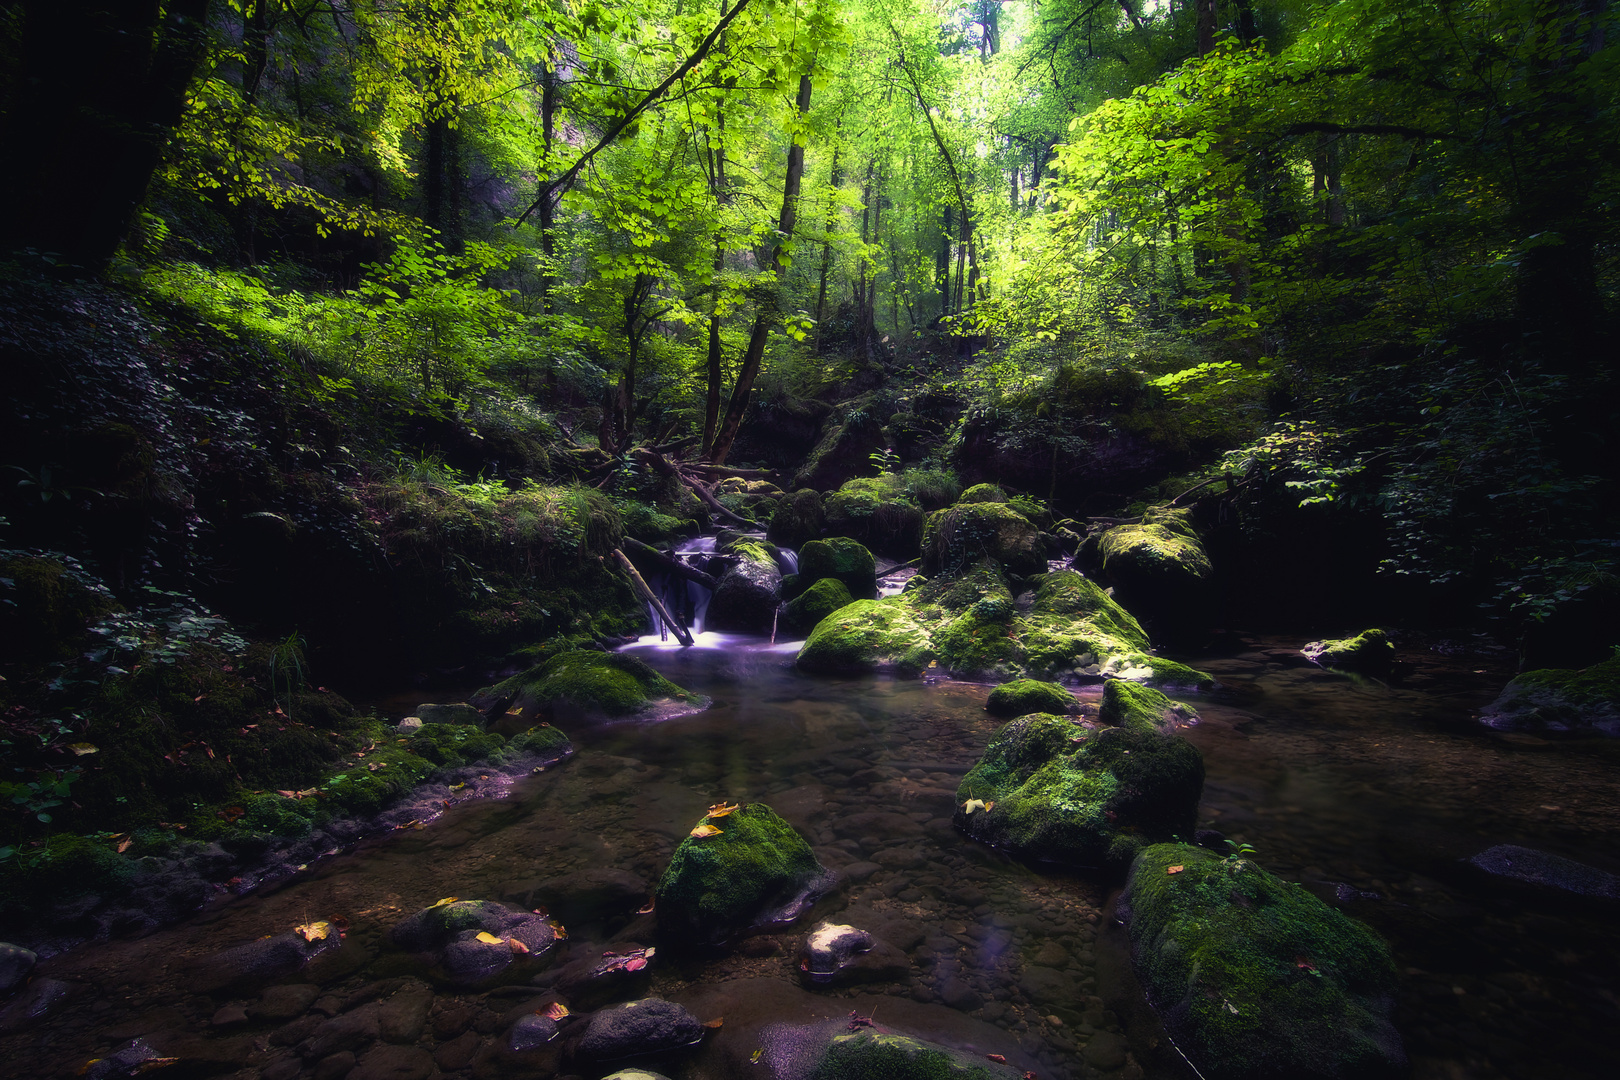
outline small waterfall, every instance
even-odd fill
[[[707,587],[673,572],[660,570],[644,574],[649,587],[673,617],[696,636],[704,634],[707,609],[712,599],[712,593]],[[682,562],[702,567],[707,557],[714,553],[717,539],[713,536],[701,536],[680,541],[668,554]],[[651,603],[646,605],[651,636],[661,642],[671,642],[675,636],[665,624]],[[790,549],[775,547],[776,561],[784,575],[798,572],[798,554]]]
[[[798,573],[798,554],[790,549],[779,546],[775,548],[777,562],[784,576]]]

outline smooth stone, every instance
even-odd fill
[[[144,1063],[159,1058],[159,1054],[142,1039],[134,1039],[107,1056],[92,1062],[77,1074],[85,1080],[107,1080],[132,1076],[144,1071],[141,1067]]]
[[[379,1032],[379,1006],[373,1002],[319,1024],[300,1047],[300,1053],[307,1059],[322,1059],[343,1050],[355,1050],[377,1039]]]
[[[410,983],[381,1004],[378,1015],[379,1037],[390,1043],[414,1043],[422,1034],[434,996],[432,989],[421,983]]]
[[[247,1014],[255,1019],[282,1021],[301,1015],[309,1010],[320,994],[319,987],[307,984],[273,986],[266,989],[258,1002],[247,1008]]]
[[[850,881],[855,883],[864,882],[883,868],[877,863],[868,861],[862,861],[850,864],[844,868],[844,872]]]
[[[247,1011],[241,1005],[227,1005],[217,1009],[210,1020],[210,1026],[217,1028],[223,1028],[241,1025],[247,1023],[249,1018]]]
[[[592,868],[538,882],[524,895],[524,904],[533,907],[541,906],[568,924],[599,921],[610,917],[631,914],[644,905],[652,890],[646,880],[631,872],[609,868]],[[515,890],[508,898],[515,901],[522,890]]]
[[[982,1000],[980,996],[967,981],[957,978],[951,978],[944,981],[939,988],[940,999],[949,1007],[965,1012],[971,1011],[980,1007]]]
[[[1038,1004],[1069,1005],[1075,996],[1073,982],[1068,976],[1051,968],[1039,966],[1026,967],[1019,985],[1024,994]]]
[[[89,988],[84,985],[51,978],[40,978],[27,985],[17,995],[0,1013],[0,1033],[9,1033],[29,1026],[57,1010]]]
[[[322,1059],[312,1070],[312,1080],[342,1080],[355,1068],[356,1058],[354,1052],[345,1050]]]
[[[396,726],[396,731],[402,735],[409,735],[421,730],[424,725],[421,717],[409,716],[402,719]]]
[[[456,1072],[466,1067],[476,1056],[483,1043],[483,1038],[477,1031],[466,1031],[448,1041],[442,1042],[435,1049],[434,1059],[439,1068],[446,1072]]]
[[[1535,891],[1551,897],[1583,901],[1620,902],[1620,877],[1563,857],[1516,845],[1504,844],[1495,846],[1468,859],[1466,863],[1495,883]]]
[[[443,704],[420,704],[415,712],[415,716],[424,724],[458,724],[483,726],[486,718],[477,708],[465,702]]]
[[[1127,1060],[1127,1042],[1122,1036],[1109,1032],[1101,1032],[1091,1037],[1086,1045],[1083,1054],[1086,1063],[1093,1068],[1107,1072],[1123,1067]]]
[[[364,1054],[359,1060],[352,1072],[348,1073],[346,1080],[429,1080],[438,1072],[432,1056],[424,1047],[380,1044]]]
[[[596,1062],[609,1062],[639,1054],[686,1048],[698,1042],[704,1033],[700,1022],[682,1006],[659,998],[647,998],[600,1010],[593,1015],[577,1049],[578,1055],[583,1059]]]
[[[32,971],[37,961],[37,954],[27,949],[10,943],[0,942],[0,993],[7,993],[22,983]]]
[[[506,1038],[506,1048],[515,1053],[523,1053],[539,1049],[548,1044],[557,1037],[559,1028],[556,1022],[545,1016],[531,1012],[519,1018],[511,1027]]]

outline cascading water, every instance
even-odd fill
[[[673,617],[693,634],[699,646],[734,647],[746,640],[745,635],[720,635],[706,632],[704,626],[707,612],[713,593],[705,586],[668,570],[658,570],[645,575],[648,585]],[[717,569],[707,566],[716,549],[717,537],[706,535],[682,540],[667,554],[684,564],[718,574]],[[650,631],[629,647],[643,647],[671,643],[675,637],[651,603],[647,607]],[[798,572],[798,555],[791,549],[773,546],[775,560],[784,575]]]

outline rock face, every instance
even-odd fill
[[[769,524],[766,538],[773,543],[797,550],[806,543],[820,537],[825,519],[820,493],[810,489],[800,489],[780,499]]]
[[[1308,659],[1322,666],[1386,677],[1393,667],[1395,649],[1387,634],[1381,629],[1371,628],[1352,638],[1317,641],[1305,645],[1301,651]]]
[[[738,558],[721,576],[708,608],[706,623],[708,629],[765,635],[771,633],[781,595],[781,572],[767,547],[757,542],[743,541],[730,546],[729,552]]]
[[[1620,905],[1620,877],[1561,856],[1515,845],[1495,845],[1465,862],[1492,882],[1518,892],[1537,895],[1543,898],[1606,906]]]
[[[8,943],[0,942],[0,993],[7,993],[23,982],[32,971],[37,961],[37,955],[30,950]]]
[[[837,883],[836,875],[819,864],[806,841],[767,806],[756,802],[718,818],[705,818],[693,832],[719,829],[711,835],[690,835],[678,846],[655,892],[658,929],[663,944],[678,948],[720,945],[756,930],[789,924]]]
[[[418,706],[414,714],[424,724],[463,724],[482,725],[485,721],[485,717],[477,708],[466,702],[444,704],[423,703]]]
[[[287,932],[229,948],[203,961],[195,981],[196,988],[208,992],[262,985],[298,971],[318,956],[340,947],[341,941],[336,931],[310,941],[297,932]]]
[[[1020,1074],[1006,1065],[993,1062],[983,1055],[972,1055],[901,1035],[869,1029],[833,1036],[805,1080],[867,1080],[878,1076],[892,1080],[1011,1080]]]
[[[904,560],[915,556],[925,514],[920,505],[910,497],[892,473],[876,477],[850,480],[824,498],[825,530],[831,536],[852,538],[881,553]]]
[[[1595,732],[1611,737],[1620,737],[1620,654],[1613,658],[1581,670],[1561,669],[1543,669],[1525,673],[1512,680],[1497,699],[1479,717],[1484,724],[1497,729],[1556,732]]]
[[[964,501],[928,516],[922,535],[922,572],[927,575],[957,574],[987,557],[1004,566],[1013,574],[1024,575],[1040,574],[1047,569],[1046,550],[1037,527],[1010,507],[998,502],[970,502]]]
[[[478,692],[473,698],[474,705],[496,714],[520,713],[524,721],[549,720],[564,715],[575,718],[630,715],[645,710],[664,698],[701,708],[704,700],[664,679],[641,660],[626,655],[576,650],[559,654],[529,670]]]
[[[1407,1066],[1400,1038],[1388,1019],[1396,973],[1386,945],[1371,930],[1245,859],[1223,859],[1203,849],[1183,844],[1162,844],[1145,849],[1136,859],[1118,909],[1132,939],[1135,969],[1177,1046],[1208,1080],[1287,1077],[1317,1080],[1369,1080],[1401,1074]]]
[[[987,699],[986,710],[996,716],[1014,718],[1034,713],[1062,715],[1076,710],[1076,701],[1072,693],[1061,685],[1035,680],[1015,680],[996,688]]]
[[[657,998],[647,998],[604,1009],[594,1014],[576,1049],[577,1056],[586,1062],[603,1063],[694,1047],[701,1040],[704,1030],[700,1022],[681,1005]]]
[[[1141,524],[1115,526],[1102,533],[1083,549],[1082,562],[1089,556],[1091,569],[1116,589],[1117,597],[1150,624],[1171,632],[1188,630],[1206,621],[1212,596],[1213,568],[1186,510],[1154,506],[1145,511]]]
[[[1090,581],[1072,570],[1041,575],[1027,605],[1016,602],[999,567],[986,560],[963,573],[931,579],[913,578],[913,584],[902,596],[851,604],[817,625],[798,656],[798,666],[812,672],[851,672],[888,669],[913,675],[935,665],[956,676],[1001,679],[1071,677],[1095,681],[1106,676],[1184,686],[1210,686],[1210,676],[1150,654],[1147,636],[1135,619]]]
[[[1106,685],[1099,721],[1105,726],[1092,730],[1061,717],[1038,713],[1012,721],[993,735],[984,755],[959,785],[954,823],[968,835],[1031,859],[1083,866],[1121,863],[1133,857],[1143,842],[1191,834],[1205,772],[1199,751],[1172,731],[1179,707],[1153,688],[1116,681]]]
[[[799,574],[804,583],[809,584],[825,579],[835,579],[844,585],[853,599],[869,599],[877,597],[876,564],[871,552],[857,541],[840,536],[806,543],[799,552]]]
[[[503,975],[520,958],[526,969],[544,958],[556,943],[556,932],[545,918],[525,910],[492,901],[452,901],[421,910],[395,926],[389,933],[390,941],[407,951],[432,955],[430,962],[451,982],[460,985],[478,985]]]
[[[789,602],[784,608],[785,622],[790,630],[808,635],[824,618],[855,601],[843,582],[834,578],[824,578],[811,585],[809,589]]]

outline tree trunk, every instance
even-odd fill
[[[1217,0],[1196,0],[1197,32],[1197,48],[1199,57],[1206,57],[1214,48],[1217,19],[1216,8]]]
[[[819,273],[819,283],[815,317],[816,327],[813,352],[819,355],[825,314],[828,279],[831,261],[831,249],[830,238],[837,221],[837,193],[842,181],[840,157],[841,145],[834,148],[829,182],[830,192],[825,231],[828,239],[823,243],[822,258]]]
[[[16,92],[0,131],[0,207],[0,253],[26,248],[53,253],[96,273],[105,268],[131,227],[173,128],[182,116],[187,88],[206,47],[208,0],[124,0],[24,0],[18,53],[21,69],[14,81]]]
[[[786,267],[784,260],[796,223],[797,207],[804,166],[804,149],[795,134],[788,151],[783,200],[778,227],[778,240],[772,254],[771,265],[777,279],[759,305],[739,374],[728,403],[723,425],[708,458],[716,464],[723,464],[734,442],[762,361],[766,342],[780,302],[781,276]],[[801,123],[809,112],[812,90],[810,74],[801,74],[796,103],[797,117]]]

